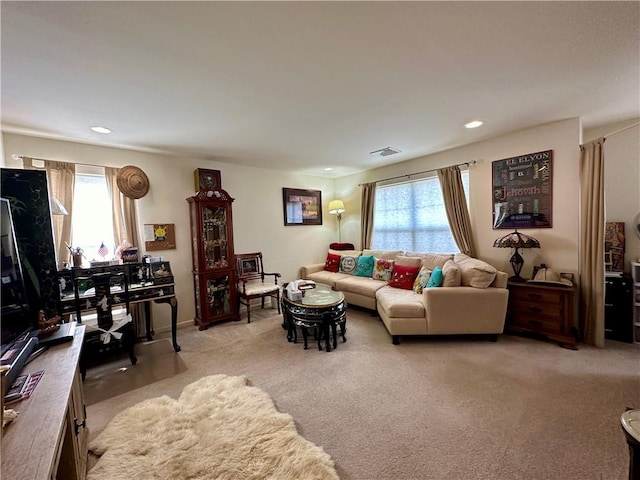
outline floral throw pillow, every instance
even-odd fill
[[[408,290],[412,289],[414,280],[418,273],[419,267],[415,266],[401,265],[393,265],[391,279],[388,286]]]
[[[328,253],[327,256],[325,264],[324,270],[331,272],[338,272],[341,258],[341,256],[336,254]]]
[[[356,267],[358,258],[357,256],[347,255],[342,255],[340,262],[339,271],[346,274],[353,275],[355,272]]]
[[[428,283],[432,273],[432,271],[425,266],[422,266],[415,279],[413,285],[413,291],[419,294],[423,293],[423,289],[426,288],[427,284]]]
[[[371,277],[373,279],[380,280],[388,282],[391,278],[391,276],[394,264],[394,260],[389,260],[375,257],[375,263],[373,271]]]
[[[375,259],[373,255],[362,256],[358,257],[357,264],[355,270],[355,276],[367,277],[371,277],[372,275],[375,263]]]

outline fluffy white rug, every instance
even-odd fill
[[[153,479],[173,480],[220,479],[238,480],[247,479],[338,479],[332,458],[319,447],[299,436],[291,415],[278,412],[269,396],[261,390],[247,385],[247,378],[243,376],[214,375],[206,377],[185,387],[178,400],[165,396],[144,401],[119,413],[90,445],[90,451],[101,457],[88,474],[88,480]]]

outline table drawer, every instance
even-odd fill
[[[511,316],[509,324],[512,326],[542,333],[565,333],[564,322],[563,318],[551,318],[543,316],[520,313]]]
[[[517,289],[517,288],[510,291],[512,301],[517,302],[526,302],[544,304],[545,306],[550,305],[561,305],[563,301],[563,293],[555,291],[536,289]]]
[[[558,322],[563,320],[564,314],[563,304],[550,304],[525,302],[516,300],[512,304],[512,311],[514,312],[514,316],[519,315],[531,317],[537,317],[549,319],[549,320]]]

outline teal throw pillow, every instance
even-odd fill
[[[373,254],[370,256],[362,256],[358,257],[357,264],[355,270],[355,276],[367,277],[371,277],[373,270],[375,262]]]
[[[444,278],[441,267],[436,266],[433,271],[429,280],[427,284],[427,288],[436,287],[441,287],[443,283]]]

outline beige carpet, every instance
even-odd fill
[[[212,375],[186,386],[177,401],[167,396],[146,400],[119,413],[98,437],[91,441],[89,450],[100,458],[88,475],[88,480],[203,479],[223,479],[236,480],[251,479],[332,480],[338,479],[331,458],[320,448],[298,435],[291,416],[277,411],[269,396],[261,390],[247,385],[247,377],[241,376]]]
[[[131,368],[126,357],[107,366],[112,368],[90,395],[95,399],[113,387],[125,393],[88,405],[88,422],[93,438],[121,411],[143,400],[164,395],[177,399],[184,387],[207,375],[246,375],[253,385],[268,393],[279,411],[292,415],[300,435],[324,449],[334,461],[341,480],[628,480],[628,449],[618,420],[626,407],[640,408],[640,349],[627,344],[608,342],[605,350],[583,345],[576,351],[563,349],[551,342],[503,334],[495,344],[481,337],[425,337],[403,338],[400,345],[394,346],[381,321],[365,311],[349,308],[347,326],[347,341],[330,353],[287,342],[276,311],[254,309],[250,325],[246,321],[218,324],[202,332],[191,325],[178,329],[178,339],[183,351],[143,359],[165,367],[167,355],[180,358],[186,367],[166,377],[166,372],[155,372],[159,379],[141,388],[127,376],[139,372],[148,375],[141,362]]]

